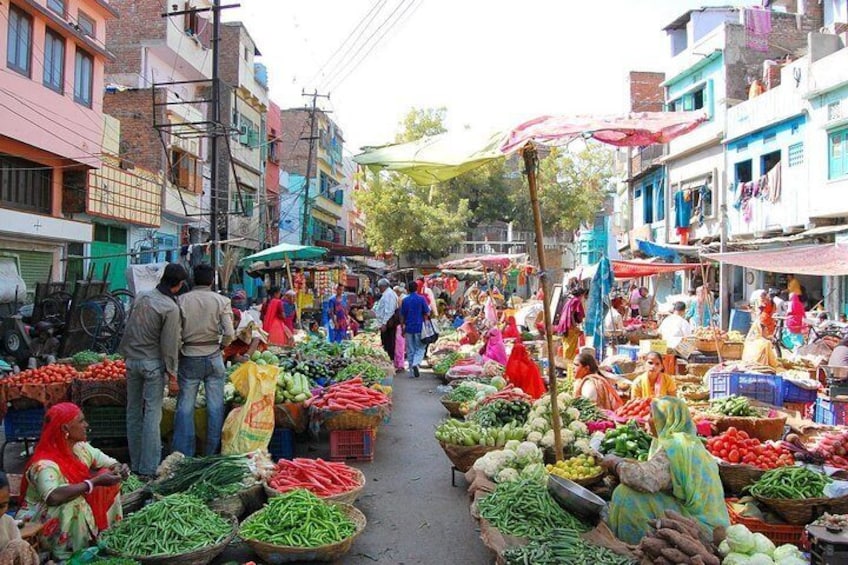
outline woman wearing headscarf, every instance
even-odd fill
[[[584,352],[579,354],[574,361],[575,373],[573,395],[591,400],[601,409],[614,411],[624,404],[622,399],[607,378],[601,375],[596,359],[592,354]]]
[[[519,338],[514,345],[511,352],[505,368],[504,376],[509,383],[522,390],[534,399],[540,398],[546,391],[545,385],[539,367],[531,358],[526,348]]]
[[[44,523],[40,536],[40,543],[57,559],[67,559],[75,552],[93,545],[99,533],[121,519],[120,484],[129,474],[129,468],[87,443],[87,424],[80,408],[72,403],[60,403],[50,408],[46,413],[41,437],[26,467],[21,486],[23,505],[18,515],[19,519]]]
[[[578,351],[580,337],[582,333],[579,326],[585,318],[585,311],[582,298],[585,294],[585,290],[581,288],[577,288],[573,292],[562,311],[560,318],[559,323],[556,327],[556,332],[563,336],[563,357],[567,360],[573,360]]]
[[[486,333],[485,344],[481,351],[484,361],[492,360],[497,362],[502,365],[506,365],[507,361],[507,356],[501,332],[497,327],[491,327]]]
[[[502,337],[505,339],[515,339],[520,338],[520,333],[514,316],[508,316],[506,319],[506,323],[504,328],[502,332]]]
[[[805,308],[799,294],[793,292],[789,296],[789,306],[785,322],[786,328],[786,334],[783,339],[784,344],[788,347],[793,349],[804,344],[804,338],[803,333],[806,327],[805,320]]]
[[[631,387],[631,398],[651,398],[676,395],[677,389],[676,383],[673,377],[664,372],[662,356],[655,351],[651,351],[645,357],[645,363],[649,369],[633,380]]]
[[[282,306],[282,320],[284,325],[291,335],[289,337],[294,334],[297,310],[295,302],[296,296],[296,292],[290,289],[283,295],[281,304]]]
[[[635,544],[652,532],[651,523],[670,510],[696,521],[703,529],[703,537],[712,540],[714,528],[730,526],[717,464],[698,437],[686,403],[676,397],[663,397],[652,400],[650,422],[655,434],[646,462],[637,462],[610,455],[604,458],[602,465],[619,478],[620,485],[614,490],[610,506],[609,523],[616,536],[626,543]]]
[[[284,313],[283,308],[283,304],[279,287],[272,287],[269,292],[269,299],[262,309],[261,315],[262,319],[262,328],[268,335],[268,343],[280,346],[288,344],[288,339],[283,319]]]
[[[760,297],[758,307],[759,316],[758,317],[762,337],[769,339],[772,337],[776,329],[776,324],[774,317],[776,307],[773,298],[774,295],[770,289],[769,293],[763,293]]]
[[[690,304],[686,315],[693,327],[706,327],[710,326],[711,318],[711,294],[708,288],[704,285],[697,287],[695,297]]]
[[[398,323],[395,332],[395,347],[393,363],[397,372],[402,372],[405,367],[405,337],[404,337],[402,324]],[[402,302],[406,295],[406,291],[404,287],[400,285],[396,285],[393,289],[397,296],[397,306],[396,315],[399,319],[399,313]]]

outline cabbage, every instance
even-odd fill
[[[725,540],[723,541],[722,541],[718,548],[718,550],[721,556],[726,556],[732,552],[730,547],[727,541]]]
[[[498,389],[499,390],[503,389],[506,385],[507,384],[505,379],[501,376],[497,376],[491,379],[491,385]]]
[[[789,556],[791,557],[786,557],[779,561],[775,561],[776,565],[809,565],[809,561],[801,557]]]
[[[754,553],[759,553],[767,555],[771,557],[774,553],[775,547],[774,543],[764,535],[760,533],[753,534],[754,542]]]
[[[746,565],[774,565],[774,562],[771,557],[765,554],[761,553],[754,553],[747,561]]]
[[[779,565],[784,565],[783,561],[792,558],[802,558],[802,553],[796,546],[789,544],[784,544],[775,549],[772,556],[775,562],[781,563]]]
[[[749,561],[749,557],[744,554],[731,552],[726,556],[722,562],[722,565],[748,565]]]
[[[755,545],[754,537],[750,531],[743,525],[739,524],[729,526],[726,530],[726,540],[732,552],[746,554],[752,553]]]

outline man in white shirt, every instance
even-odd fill
[[[604,329],[606,333],[619,332],[623,332],[625,328],[622,316],[615,308],[610,308],[604,319]]]
[[[390,359],[394,359],[397,322],[397,318],[395,314],[398,308],[398,299],[397,295],[391,288],[388,280],[384,278],[378,281],[377,285],[381,293],[380,299],[374,307],[375,316],[380,328],[381,342],[383,347]]]
[[[675,302],[673,309],[673,313],[664,319],[659,328],[659,331],[663,339],[667,344],[669,348],[674,348],[681,342],[683,338],[691,336],[693,332],[692,326],[683,316],[686,310],[686,305],[682,302]]]

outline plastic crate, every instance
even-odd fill
[[[363,461],[373,461],[376,439],[376,435],[375,430],[369,428],[360,430],[334,430],[330,432],[330,460],[335,461],[344,461],[348,460]]]
[[[285,459],[294,459],[294,433],[292,429],[275,428],[275,429],[269,444],[268,450],[274,460]]]
[[[126,438],[126,408],[117,406],[93,406],[83,408],[86,420],[89,426],[88,437],[90,440],[120,438]]]
[[[710,391],[710,399],[722,398],[733,395],[739,395],[778,407],[783,405],[783,379],[779,376],[754,373],[734,373],[713,373],[710,377],[709,387]]]
[[[798,526],[794,525],[769,523],[755,518],[743,517],[734,510],[732,505],[738,499],[726,499],[726,505],[731,525],[739,524],[744,525],[752,533],[760,533],[764,535],[776,545],[791,544],[802,547],[802,537],[805,531],[805,525]]]
[[[836,401],[824,396],[817,397],[815,412],[815,422],[818,423],[831,426],[840,426],[846,424],[846,416],[848,416],[848,401]]]
[[[7,439],[38,438],[41,433],[45,412],[44,408],[33,408],[24,410],[11,410],[6,413],[4,420],[4,431]]]
[[[807,389],[799,386],[789,380],[783,379],[783,402],[800,403],[808,403],[815,402],[818,394],[818,389]]]
[[[631,361],[635,361],[638,359],[640,346],[623,345],[619,345],[617,348],[617,355],[625,355],[629,357]]]

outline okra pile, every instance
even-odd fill
[[[232,524],[224,518],[210,509],[203,501],[191,495],[175,494],[164,498],[145,507],[112,526],[101,535],[100,545],[123,556],[159,556],[184,554],[215,545],[225,540],[232,531]]]

